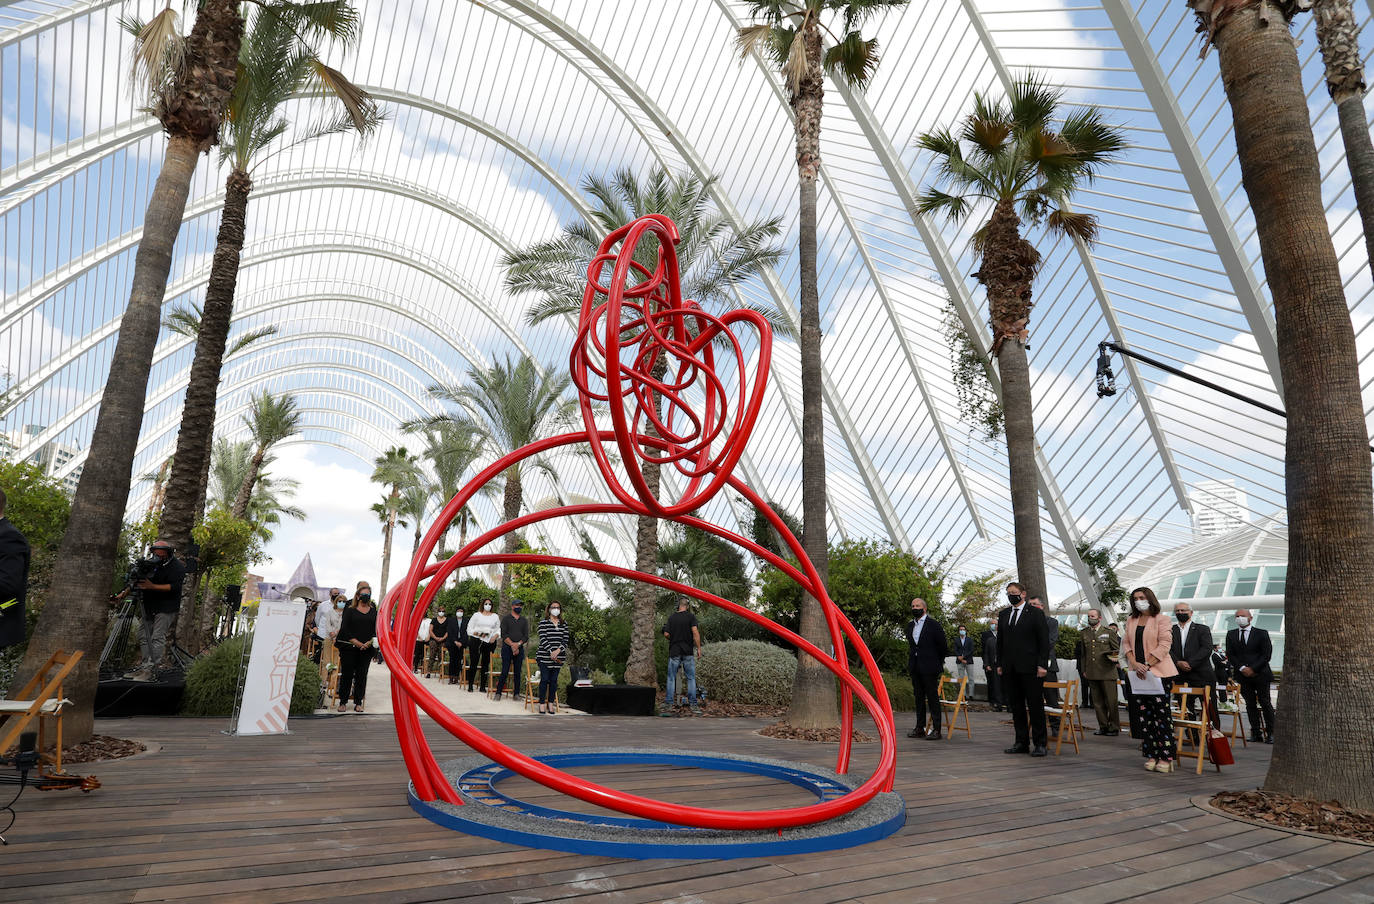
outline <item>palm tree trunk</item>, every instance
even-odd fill
[[[515,467],[506,470],[503,497],[503,513],[506,524],[519,517],[522,501],[522,482],[520,473]],[[502,568],[498,605],[501,611],[505,611],[509,591],[510,575],[510,563],[505,563]],[[504,539],[504,551],[508,554],[515,552],[519,545],[517,534],[513,532],[507,534]]]
[[[255,451],[246,474],[236,496],[231,514],[235,518],[241,520],[245,519],[255,485],[258,479],[267,450],[266,445],[260,445]]]
[[[64,689],[76,705],[64,718],[65,740],[77,744],[91,737],[99,652],[104,644],[107,622],[107,581],[115,556],[131,482],[133,459],[143,419],[152,356],[160,328],[161,308],[171,261],[199,151],[198,141],[172,136],[145,214],[143,237],[136,255],[130,298],[123,317],[88,454],[55,565],[49,598],[63,603],[44,607],[12,686],[22,686],[56,650],[82,650],[85,655]]]
[[[167,486],[161,533],[179,550],[187,547],[204,501],[203,476],[208,474],[220,376],[231,320],[238,272],[245,233],[246,209],[252,184],[247,174],[236,169],[226,178],[226,195],[186,392],[171,476]],[[183,595],[177,621],[177,638],[188,651],[194,653],[192,635],[199,632],[179,630],[199,623],[195,618],[195,580]]]
[[[634,584],[631,607],[631,634],[624,681],[630,684],[658,687],[655,654],[658,591],[654,586],[641,581]],[[651,516],[641,516],[636,519],[636,570],[644,574],[658,574],[659,519]],[[651,495],[658,497],[661,487],[661,467],[646,462],[643,466],[643,475]],[[667,373],[667,357],[661,355],[651,367],[651,376],[661,382]],[[645,427],[645,433],[657,436],[659,431],[649,422]]]
[[[1318,40],[1324,63],[1328,90],[1337,109],[1354,194],[1364,233],[1368,262],[1374,272],[1374,146],[1366,120],[1363,100],[1366,88],[1363,64],[1358,45],[1358,24],[1350,0],[1317,0],[1313,10]]]
[[[1374,641],[1374,620],[1352,615],[1368,609],[1369,586],[1374,586],[1374,496],[1354,333],[1322,202],[1320,170],[1294,40],[1270,4],[1233,11],[1215,35],[1223,84],[1231,106],[1242,180],[1253,210],[1264,267],[1274,302],[1280,366],[1288,416],[1286,439],[1286,484],[1289,530],[1288,574],[1285,594],[1286,644],[1278,706],[1283,715],[1264,788],[1319,800],[1338,799],[1347,806],[1374,809]]]
[[[826,512],[826,472],[822,402],[822,366],[817,264],[817,179],[820,162],[820,134],[823,100],[821,33],[814,19],[808,19],[799,39],[805,39],[808,67],[793,97],[796,138],[796,157],[799,179],[800,347],[802,396],[802,480],[803,548],[824,583],[828,582],[828,530]],[[786,722],[794,727],[814,729],[832,728],[839,724],[836,684],[832,674],[809,656],[801,655],[799,660]],[[831,646],[824,612],[813,597],[803,594],[798,633],[825,650]]]
[[[388,503],[388,510],[384,530],[384,547],[379,586],[379,591],[376,598],[379,601],[385,598],[388,585],[392,544],[397,518],[396,506],[399,499],[399,489],[394,485]]]
[[[1045,571],[1040,521],[1031,384],[1026,347],[1016,338],[1007,338],[998,351],[998,365],[1001,382],[1009,472],[1009,489],[1012,506],[1017,574],[1017,579],[1024,587],[1028,597],[1039,597],[1047,601]]]

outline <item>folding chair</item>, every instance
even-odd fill
[[[524,709],[533,711],[537,704],[537,693],[540,676],[533,657],[527,656],[525,660],[525,680]]]
[[[1207,686],[1193,687],[1180,685],[1172,688],[1170,702],[1176,734],[1176,756],[1180,759],[1187,757],[1197,759],[1196,774],[1201,774],[1203,760],[1207,755],[1207,738],[1210,727],[1210,700],[1211,688]],[[1201,702],[1200,711],[1196,720],[1188,713],[1191,700],[1199,698]],[[1185,740],[1194,750],[1190,753],[1184,750]],[[1190,735],[1195,732],[1196,744]]]
[[[1075,753],[1079,753],[1078,734],[1080,729],[1076,727],[1075,720],[1079,718],[1075,692],[1078,682],[1074,680],[1058,682],[1044,682],[1044,689],[1056,688],[1060,690],[1060,705],[1056,707],[1045,706],[1044,711],[1047,718],[1057,718],[1059,728],[1054,736],[1056,756],[1060,755],[1065,732],[1074,748]]]
[[[1230,679],[1227,684],[1228,703],[1232,708],[1220,713],[1221,716],[1230,715],[1233,721],[1229,737],[1233,747],[1236,740],[1239,739],[1243,747],[1248,747],[1248,737],[1244,727],[1242,712],[1242,700],[1238,683]]]
[[[62,776],[62,710],[72,702],[63,696],[63,684],[82,658],[83,651],[68,654],[60,650],[53,653],[14,698],[0,700],[0,722],[3,726],[3,732],[0,736],[0,754],[16,744],[21,734],[36,720],[38,729],[39,777]],[[46,753],[48,745],[47,728],[51,722],[55,731],[55,754]],[[52,772],[45,771],[47,765],[52,765]]]
[[[942,674],[940,681],[938,691],[941,701],[942,709],[948,714],[946,739],[956,730],[961,730],[965,732],[967,737],[971,740],[971,728],[966,698],[968,678],[962,678],[958,679],[957,694],[950,700],[945,689],[953,690],[955,680]],[[963,717],[964,727],[959,727],[958,722],[961,712]]]

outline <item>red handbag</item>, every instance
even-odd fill
[[[1211,762],[1218,767],[1225,765],[1233,765],[1235,761],[1232,752],[1228,739],[1224,733],[1215,728],[1210,728],[1207,743],[1208,755]]]

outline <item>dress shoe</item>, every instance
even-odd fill
[[[1093,732],[1093,735],[1098,736],[1108,736],[1115,733],[1100,729],[1098,729]]]
[[[1274,743],[1274,737],[1272,733],[1265,735],[1263,743],[1271,745]]]
[[[1030,752],[1029,746],[1024,744],[1017,744],[1004,750],[1004,754],[1025,754]]]
[[[1258,733],[1252,733],[1249,738],[1249,741],[1253,743],[1263,743],[1264,739],[1263,735]]]
[[[919,728],[914,728],[907,733],[907,738],[919,738],[923,736],[923,732]]]
[[[942,734],[937,731],[925,735],[925,740],[942,740]]]
[[[1030,752],[1030,756],[1035,757],[1043,757],[1047,756],[1047,750],[1045,746],[1037,745]]]

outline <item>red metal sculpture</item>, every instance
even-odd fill
[[[676,250],[679,232],[668,218],[651,214],[607,235],[591,264],[570,365],[586,430],[541,440],[494,461],[447,503],[426,535],[405,578],[388,593],[380,608],[379,642],[389,662],[407,662],[424,614],[447,577],[463,566],[523,563],[586,569],[652,584],[728,610],[769,630],[820,662],[841,681],[842,735],[835,772],[846,774],[850,760],[854,694],[874,714],[882,749],[872,776],[846,795],[807,806],[758,811],[730,811],[671,804],[598,785],[549,766],[491,738],[445,708],[408,668],[392,671],[392,697],[401,747],[418,798],[460,804],[458,794],[445,778],[420,727],[419,710],[477,752],[534,781],[571,796],[624,813],[678,825],[718,829],[774,829],[815,823],[855,810],[881,792],[891,790],[895,769],[895,729],[887,693],[874,659],[847,618],[835,607],[796,537],[758,495],[731,475],[761,409],[771,353],[771,332],[765,319],[754,311],[736,310],[716,318],[681,296]],[[747,608],[676,581],[602,563],[536,553],[479,552],[511,532],[542,520],[592,514],[627,514],[665,518],[704,530],[738,545],[782,570],[822,604],[833,655]],[[552,449],[587,442],[617,503],[567,505],[525,515],[479,535],[446,561],[428,564],[444,530],[481,487],[512,465]],[[727,484],[759,510],[784,539],[799,567],[740,535],[691,515]],[[675,469],[686,480],[678,498],[666,501],[644,473],[645,462]],[[845,641],[855,649],[875,688],[871,694],[850,672]],[[758,334],[755,358],[747,361],[734,328],[749,326]],[[597,402],[609,409],[610,431],[597,426]],[[657,245],[653,269],[635,258]],[[688,393],[702,398],[694,407]]]

